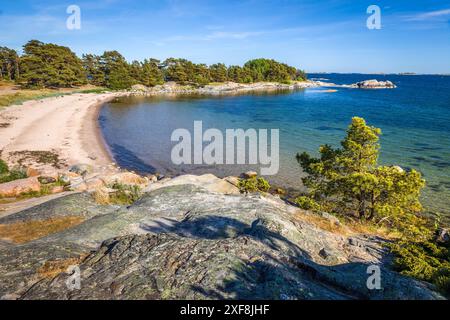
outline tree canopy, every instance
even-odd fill
[[[148,58],[141,61],[133,61],[129,63],[118,51],[106,51],[102,55],[84,54],[80,60],[69,48],[52,44],[46,44],[36,40],[31,40],[23,48],[23,56],[18,55],[16,51],[5,47],[0,47],[0,78],[7,80],[14,80],[28,87],[71,87],[88,83],[113,89],[126,89],[135,84],[142,84],[146,86],[153,86],[162,84],[167,81],[173,81],[183,85],[192,85],[203,86],[212,82],[222,82],[231,81],[239,83],[250,83],[264,81],[288,83],[292,81],[302,81],[307,79],[303,71],[271,59],[257,59],[249,61],[242,66],[226,66],[223,62],[210,65],[194,63],[186,59],[174,58],[169,58],[162,62],[156,59]]]
[[[27,87],[68,87],[77,86],[86,83],[86,79],[81,60],[69,48],[52,44],[45,44],[39,41],[33,40],[24,45],[24,54],[20,59],[20,81],[24,81]]]
[[[6,47],[0,47],[0,79],[9,80],[15,80],[19,79],[20,75],[19,62],[19,56],[15,50],[10,49]]]
[[[310,204],[314,201],[316,208],[320,208],[345,215],[351,215],[359,219],[382,222],[403,232],[415,232],[421,218],[418,214],[423,210],[419,200],[421,189],[426,185],[420,173],[413,169],[408,171],[396,166],[382,166],[378,165],[380,129],[366,125],[365,119],[354,117],[340,148],[335,149],[328,145],[321,146],[319,150],[320,158],[315,158],[306,153],[298,154],[296,158],[308,176],[303,179],[304,184],[309,188],[308,202],[304,197],[299,202]]]

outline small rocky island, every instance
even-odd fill
[[[351,85],[351,87],[363,89],[391,89],[396,88],[396,85],[392,82],[388,80],[386,81],[380,81],[373,79],[371,80],[367,80],[359,82],[355,84]]]

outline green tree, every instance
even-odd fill
[[[130,69],[129,65],[125,59],[119,52],[115,51],[106,51],[101,57],[102,70],[104,74],[105,80],[105,85],[109,88],[116,90],[127,89],[132,86],[134,81],[131,75]]]
[[[266,81],[275,82],[288,83],[295,80],[299,80],[301,81],[306,79],[306,76],[304,72],[288,65],[283,63],[278,62],[272,59],[267,59],[261,58],[251,60],[245,63],[244,69],[248,69],[254,82]]]
[[[45,44],[36,40],[32,40],[24,46],[24,54],[20,60],[21,78],[27,87],[71,87],[80,85],[86,83],[86,76],[84,72],[82,62],[69,48],[52,44]]]
[[[328,145],[322,146],[319,151],[320,157],[315,159],[306,153],[298,154],[297,160],[308,175],[303,181],[310,191],[310,197],[332,211],[343,214],[349,214],[360,219],[375,221],[386,224],[412,236],[420,234],[425,230],[424,221],[420,214],[422,207],[419,201],[420,191],[426,185],[420,173],[414,170],[405,171],[399,167],[391,166],[381,166],[377,164],[380,146],[378,142],[382,130],[367,125],[363,118],[354,117],[348,129],[346,138],[341,143],[342,148],[334,149]]]
[[[253,77],[252,77],[250,69],[247,68],[243,68],[239,66],[230,66],[228,69],[228,76],[229,80],[238,83],[252,83],[253,81]]]
[[[190,77],[191,82],[198,85],[202,86],[206,85],[211,82],[210,73],[210,72],[208,68],[205,64],[196,64],[195,63],[192,77]]]
[[[20,58],[15,50],[10,49],[6,47],[0,47],[0,79],[9,80],[18,80],[20,76],[20,72],[19,65]]]
[[[184,59],[180,59],[170,58],[165,60],[163,64],[164,72],[166,81],[173,81],[183,85],[189,84],[200,85],[206,85],[211,81],[210,77],[210,73],[208,67],[204,64],[195,64],[191,61]]]
[[[153,86],[160,85],[164,83],[164,77],[163,73],[159,67],[160,63],[160,61],[156,59],[146,59],[142,64],[141,84],[148,86]]]
[[[182,84],[186,84],[189,82],[193,69],[193,65],[190,61],[183,59],[168,58],[163,62],[164,72],[166,81],[173,81]]]
[[[227,69],[224,63],[218,63],[210,66],[209,68],[211,80],[213,82],[223,82],[227,81]]]
[[[91,54],[87,54],[82,56],[83,68],[86,74],[88,82],[93,85],[100,86],[106,86],[105,79],[105,75],[102,69],[102,61],[100,56]]]

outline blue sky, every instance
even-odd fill
[[[276,1],[262,0],[209,0],[73,0],[69,1],[31,0],[0,0],[0,45],[20,50],[21,46],[30,39],[70,46],[77,54],[88,53],[100,54],[105,50],[117,49],[129,60],[152,57],[162,59],[169,57],[182,57],[197,62],[212,63],[241,64],[250,58],[265,57],[282,61],[311,72],[393,72],[450,73],[450,2],[439,0],[398,0],[392,1],[366,0],[299,0],[295,1],[281,0]],[[70,30],[66,29],[67,7],[72,4],[81,7],[82,30]],[[381,8],[382,30],[369,30],[366,26],[368,5],[377,5]]]

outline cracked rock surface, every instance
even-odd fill
[[[147,193],[130,207],[97,206],[86,194],[77,194],[57,199],[0,220],[0,224],[48,218],[49,216],[80,215],[87,219],[77,226],[19,246],[2,240],[0,244],[0,297],[4,299],[442,299],[430,285],[398,274],[389,269],[389,258],[382,245],[382,239],[359,235],[348,236],[328,232],[300,218],[302,214],[309,214],[272,196],[224,194],[211,191],[198,185],[184,184],[165,186]],[[72,275],[61,272],[45,276],[39,272],[46,264],[79,258],[80,289],[69,290],[66,283]],[[371,265],[379,265],[381,273],[381,289],[372,291],[367,288],[367,268]]]

